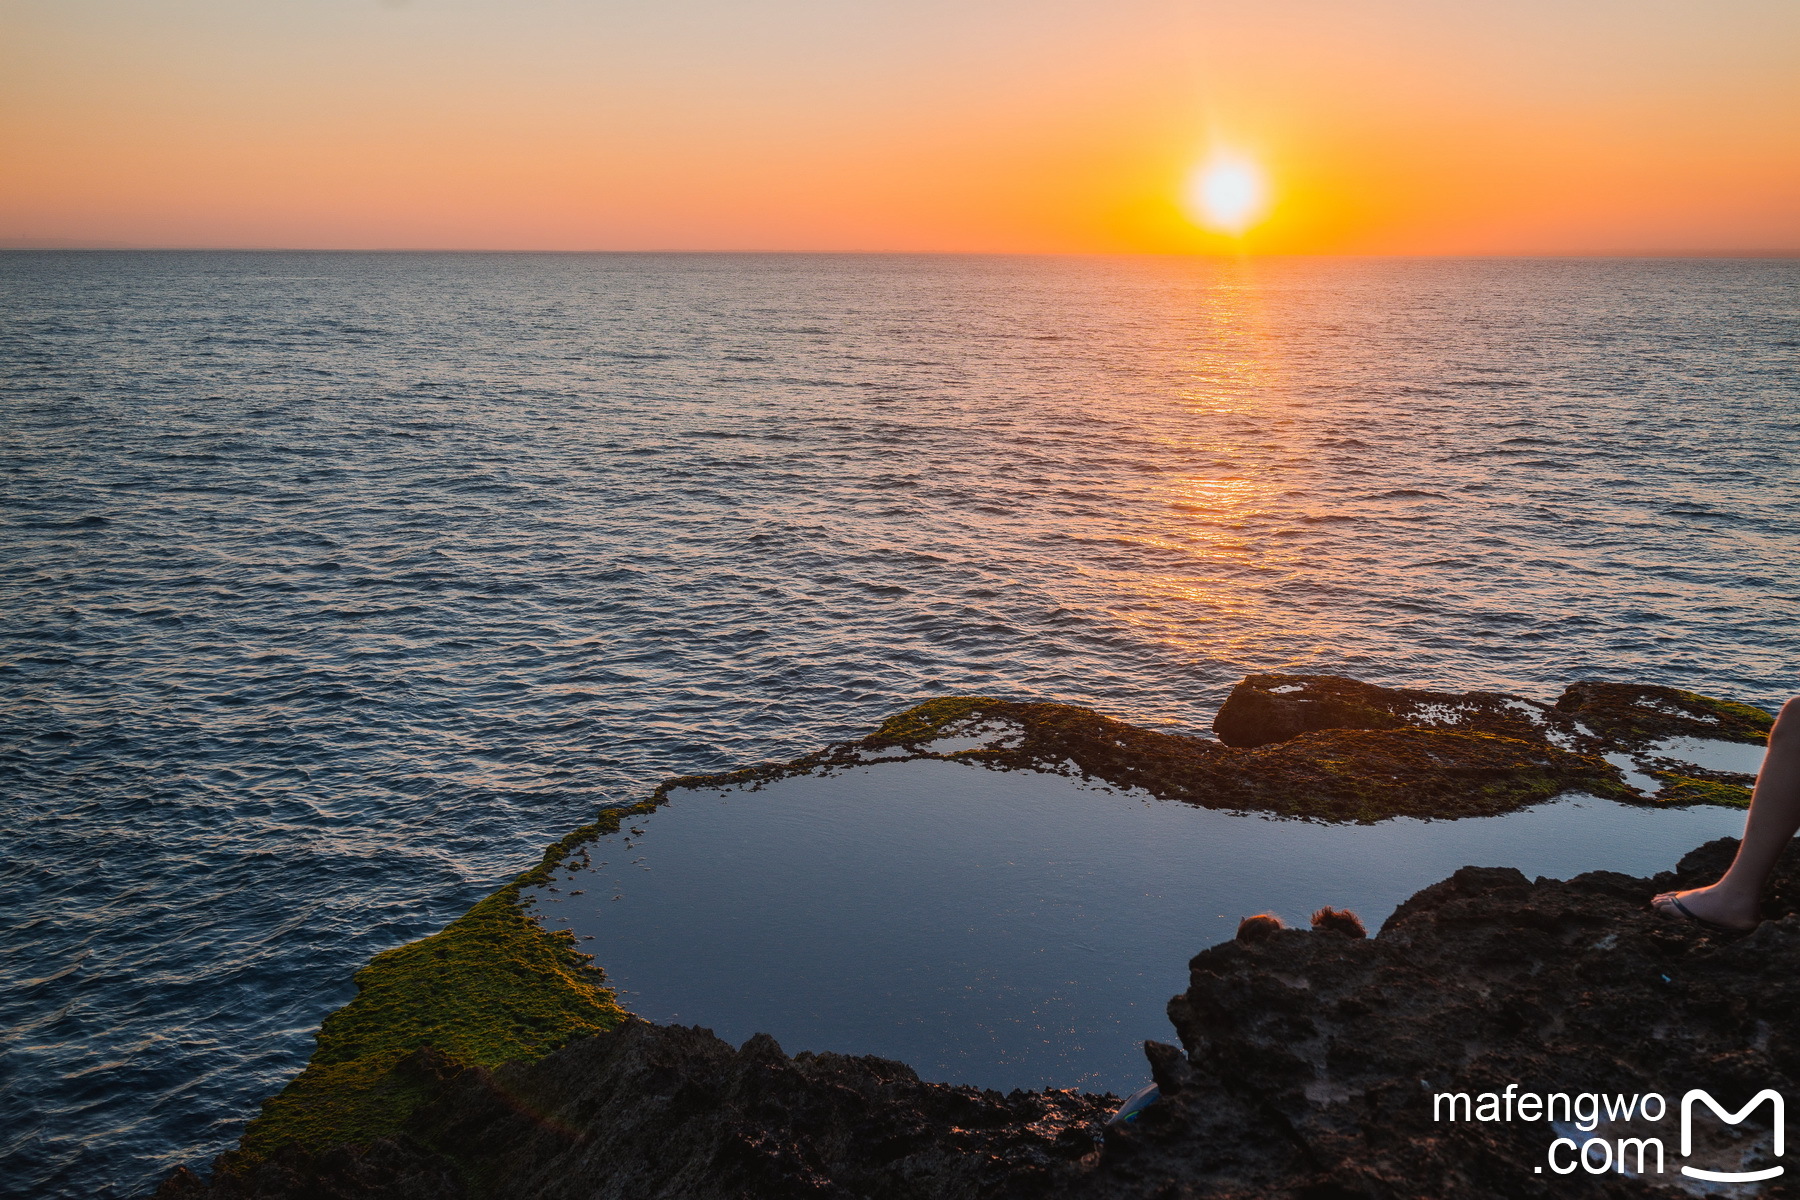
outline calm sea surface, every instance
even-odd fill
[[[1800,263],[1789,261],[1189,261],[770,256],[25,253],[0,254],[0,493],[4,499],[0,692],[0,1192],[126,1195],[222,1149],[309,1053],[311,1032],[370,954],[438,928],[606,801],[635,798],[660,777],[795,755],[932,693],[974,692],[1075,701],[1149,725],[1198,732],[1238,675],[1268,669],[1343,671],[1383,683],[1504,688],[1547,700],[1577,676],[1666,682],[1772,706],[1794,689],[1800,646]]]

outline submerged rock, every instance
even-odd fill
[[[1601,872],[1568,881],[1528,880],[1514,870],[1469,867],[1413,896],[1372,939],[1276,928],[1210,948],[1191,960],[1189,987],[1168,1006],[1181,1047],[1151,1041],[1145,1052],[1161,1097],[1129,1123],[1103,1124],[1114,1099],[1060,1091],[999,1093],[922,1083],[902,1064],[834,1055],[786,1055],[766,1036],[735,1050],[702,1030],[629,1022],[613,1032],[577,1041],[536,1062],[485,1071],[421,1050],[394,1068],[422,1101],[395,1135],[366,1145],[284,1150],[255,1166],[170,1177],[158,1200],[547,1197],[979,1197],[1493,1198],[1565,1195],[1572,1143],[1547,1157],[1554,1138],[1661,1138],[1664,1173],[1577,1175],[1589,1195],[1668,1195],[1681,1161],[1735,1171],[1767,1160],[1767,1107],[1725,1136],[1702,1136],[1691,1159],[1679,1158],[1678,1099],[1697,1086],[1735,1110],[1764,1087],[1793,1095],[1800,1061],[1800,857],[1784,859],[1757,932],[1727,937],[1656,916],[1646,905],[1656,890],[1712,879],[1735,849],[1728,839],[1691,853],[1674,873],[1648,880]],[[1484,1120],[1473,1114],[1512,1085],[1514,1094],[1663,1098],[1663,1113],[1584,1129],[1521,1118]],[[1446,1119],[1440,1096],[1467,1095],[1471,1116]]]

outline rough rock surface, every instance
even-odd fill
[[[1213,730],[1227,746],[1249,748],[1286,741],[1305,733],[1331,729],[1376,730],[1421,727],[1479,732],[1528,741],[1542,741],[1547,720],[1572,728],[1574,721],[1559,718],[1550,706],[1495,692],[1444,693],[1420,689],[1388,688],[1345,677],[1320,675],[1259,674],[1247,676],[1230,694],[1213,721]]]
[[[1469,867],[1409,899],[1373,939],[1287,929],[1210,948],[1191,960],[1190,987],[1169,1004],[1180,1048],[1150,1042],[1146,1054],[1164,1096],[1130,1125],[1107,1127],[1097,1152],[1091,1135],[1108,1100],[1065,1092],[997,1094],[920,1083],[900,1064],[827,1055],[787,1057],[766,1037],[735,1051],[703,1031],[629,1023],[616,1032],[578,1041],[535,1063],[487,1071],[453,1066],[423,1051],[401,1067],[430,1095],[397,1137],[368,1146],[285,1151],[243,1173],[175,1174],[158,1193],[161,1200],[327,1197],[864,1197],[1395,1198],[1679,1195],[1677,1122],[1598,1129],[1594,1137],[1661,1136],[1666,1174],[1560,1176],[1542,1168],[1556,1131],[1539,1122],[1433,1121],[1433,1094],[1501,1092],[1662,1094],[1674,1112],[1685,1089],[1703,1086],[1734,1109],[1765,1087],[1794,1098],[1800,1065],[1800,858],[1784,859],[1757,932],[1730,938],[1658,917],[1646,905],[1656,890],[1713,878],[1735,848],[1728,839],[1706,845],[1656,880],[1596,872],[1567,882],[1527,880],[1516,871]],[[1743,1139],[1703,1138],[1691,1163],[1736,1170],[1765,1161],[1768,1107],[1748,1118]],[[1779,1179],[1760,1194],[1790,1196]]]
[[[1760,709],[1663,686],[1584,681],[1570,685],[1553,706],[1497,692],[1446,693],[1419,689],[1387,688],[1344,677],[1320,675],[1259,674],[1248,676],[1234,688],[1214,719],[1213,730],[1227,746],[1248,748],[1286,741],[1304,733],[1333,729],[1383,730],[1416,727],[1484,733],[1511,739],[1543,742],[1590,755],[1614,751],[1642,752],[1658,739],[1684,737],[1759,744],[1765,742],[1773,717]]]
[[[1654,741],[1675,736],[1760,744],[1765,743],[1773,720],[1768,713],[1753,707],[1664,686],[1585,681],[1570,685],[1556,703],[1554,710],[1592,729],[1596,737],[1633,750],[1641,750]]]
[[[1338,676],[1264,674],[1248,676],[1234,689],[1214,720],[1214,730],[1228,746],[1252,749],[1287,743],[1303,749],[1314,735],[1333,730],[1363,730],[1376,741],[1414,729],[1477,734],[1564,751],[1615,765],[1626,762],[1655,780],[1653,802],[1665,804],[1711,803],[1738,806],[1747,804],[1754,775],[1694,763],[1660,748],[1667,739],[1764,745],[1774,718],[1755,707],[1662,686],[1587,681],[1571,684],[1553,706],[1495,692],[1450,693],[1382,687]],[[1611,793],[1620,799],[1644,798]]]
[[[1075,706],[965,696],[927,702],[892,719],[870,737],[794,764],[805,771],[861,763],[869,750],[963,759],[1005,769],[1061,769],[1186,803],[1342,821],[1372,821],[1394,816],[1474,816],[1506,812],[1576,790],[1632,802],[1642,798],[1623,784],[1618,768],[1594,755],[1574,752],[1540,737],[1516,737],[1471,727],[1325,728],[1244,750],[1193,737],[1146,729]]]
[[[334,1147],[312,1155],[292,1147],[245,1171],[219,1170],[208,1183],[183,1170],[164,1182],[157,1200],[245,1198],[396,1198],[532,1197],[540,1200],[763,1197],[1033,1197],[1097,1156],[1099,1125],[1112,1110],[1114,1098],[1056,1091],[1011,1094],[921,1083],[909,1067],[885,1059],[803,1054],[790,1058],[765,1034],[735,1049],[702,1029],[656,1026],[633,1020],[612,1033],[576,1042],[532,1064],[510,1064],[492,1072],[459,1066],[430,1051],[420,1051],[396,1069],[431,1093],[398,1136],[366,1147]]]
[[[1716,936],[1654,915],[1646,904],[1657,890],[1715,879],[1736,847],[1724,839],[1687,856],[1676,874],[1645,880],[1600,871],[1567,882],[1529,881],[1515,870],[1470,867],[1412,897],[1370,941],[1289,931],[1211,948],[1191,961],[1191,987],[1170,1003],[1191,1085],[1149,1110],[1138,1125],[1113,1137],[1095,1178],[1109,1181],[1108,1195],[1427,1196],[1554,1197],[1577,1185],[1588,1194],[1643,1195],[1677,1185],[1678,1120],[1573,1134],[1575,1138],[1660,1135],[1667,1147],[1667,1173],[1636,1180],[1617,1174],[1568,1180],[1543,1167],[1555,1132],[1543,1122],[1434,1122],[1434,1094],[1501,1092],[1509,1082],[1531,1093],[1660,1093],[1675,1107],[1687,1088],[1704,1087],[1735,1109],[1764,1087],[1792,1097],[1800,1066],[1800,857],[1788,855],[1767,904],[1765,924],[1748,937]],[[1219,1112],[1259,1114],[1265,1155],[1239,1164],[1233,1181],[1222,1179],[1195,1150],[1241,1129],[1242,1115],[1219,1127]],[[1755,1137],[1711,1147],[1697,1165],[1734,1170],[1754,1165],[1766,1140]]]

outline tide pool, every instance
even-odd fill
[[[1334,825],[1206,809],[1092,785],[1051,773],[995,771],[957,761],[876,762],[843,773],[785,778],[757,789],[675,790],[665,806],[591,845],[590,863],[560,872],[554,886],[531,893],[547,928],[569,928],[607,974],[625,1007],[652,1022],[705,1025],[733,1043],[767,1031],[787,1049],[871,1054],[904,1060],[928,1080],[1006,1088],[1066,1087],[1127,1092],[1145,1080],[1141,1040],[1172,1038],[1163,1007],[1185,984],[1188,957],[1232,935],[1241,916],[1271,910],[1298,927],[1322,904],[1354,909],[1373,933],[1402,900],[1467,864],[1517,867],[1527,875],[1565,878],[1598,868],[1645,876],[1669,868],[1693,846],[1742,831],[1743,812],[1715,807],[1655,810],[1575,794],[1497,818]]]

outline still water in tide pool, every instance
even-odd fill
[[[929,694],[972,692],[1072,701],[1160,728],[1201,733],[1232,681],[1252,669],[1341,671],[1383,683],[1502,688],[1546,700],[1583,675],[1672,683],[1772,707],[1790,692],[1799,643],[1800,403],[1794,383],[1800,264],[1790,261],[1271,261],[782,256],[228,254],[0,253],[0,476],[4,481],[0,880],[0,1190],[46,1195],[130,1194],[231,1144],[258,1103],[303,1065],[319,1018],[351,996],[350,973],[375,952],[437,929],[605,802],[637,798],[659,778],[803,753]]]
[[[1148,1082],[1142,1041],[1174,1041],[1164,1007],[1186,985],[1190,954],[1231,938],[1240,917],[1265,910],[1302,929],[1319,906],[1350,907],[1374,930],[1405,898],[1472,862],[1558,878],[1600,869],[1654,875],[1697,844],[1741,830],[1742,812],[1709,806],[1663,811],[1575,795],[1495,818],[1338,826],[1219,811],[1099,788],[1046,772],[999,772],[961,763],[919,760],[781,780],[754,790],[673,789],[666,805],[591,845],[587,857],[529,894],[546,927],[569,930],[602,964],[626,1008],[652,1021],[706,1026],[735,1045],[763,1031],[788,1049],[873,1054],[905,1061],[927,1080],[1000,1088],[1073,1087],[1126,1094]]]

